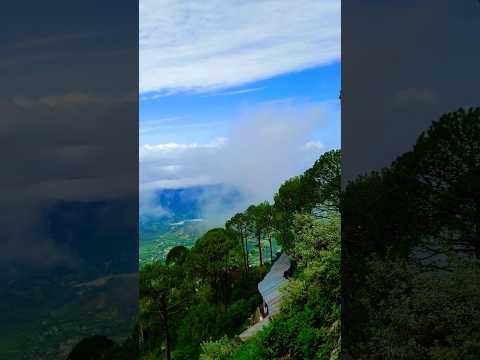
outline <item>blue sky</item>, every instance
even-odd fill
[[[340,147],[340,104],[338,99],[340,88],[340,0],[298,0],[293,7],[290,2],[278,0],[230,2],[217,0],[172,2],[168,1],[140,0],[140,85],[140,182],[141,198],[156,190],[220,183],[230,185],[241,191],[249,202],[270,200],[280,184],[287,179],[304,171],[325,151]]]
[[[263,103],[283,99],[291,99],[300,103],[313,102],[336,101],[338,97],[340,88],[340,61],[335,63],[305,70],[281,75],[272,78],[218,91],[214,91],[203,94],[178,94],[151,99],[146,98],[141,100],[140,109],[141,132],[140,137],[140,145],[147,144],[178,142],[176,143],[209,142],[218,137],[224,137],[231,122],[235,121],[237,115],[243,109]],[[340,121],[332,121],[322,132],[316,131],[311,134],[312,140],[320,141],[329,147],[340,147]]]

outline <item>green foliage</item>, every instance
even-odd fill
[[[271,234],[273,230],[273,218],[272,209],[268,202],[263,202],[257,205],[252,205],[248,207],[245,213],[245,216],[247,220],[249,234],[256,239],[257,245],[259,252],[259,263],[261,267],[264,262],[264,255],[262,252],[262,240],[265,236],[269,236],[270,241],[270,245],[271,257],[273,257],[272,253],[271,238]]]
[[[317,218],[308,214],[296,214],[294,222],[295,246],[291,253],[298,261],[299,266],[295,278],[291,279],[283,291],[284,295],[283,299],[282,312],[273,319],[270,324],[245,344],[236,349],[231,359],[277,359],[281,358],[296,359],[337,359],[340,351],[340,222],[338,213],[333,212],[326,218]]]
[[[141,359],[165,358],[170,348],[172,359],[270,359],[288,355],[292,359],[323,359],[339,351],[339,307],[340,223],[336,205],[339,190],[334,191],[334,184],[339,184],[339,172],[340,151],[326,153],[305,175],[287,181],[279,190],[273,206],[266,202],[248,207],[245,211],[234,216],[221,228],[212,229],[199,238],[190,250],[182,246],[172,248],[166,258],[166,263],[155,262],[142,266],[140,273],[140,313],[138,329]],[[282,312],[260,334],[242,345],[231,339],[250,326],[250,319],[262,299],[256,287],[272,264],[274,246],[277,237],[289,250],[290,256],[298,261],[298,271],[285,292],[285,300]],[[309,213],[320,205],[324,205],[320,219]]]
[[[469,243],[470,250],[474,253],[476,257],[480,259],[480,108],[465,110],[461,109],[444,115],[437,121],[433,122],[429,130],[420,136],[411,154],[412,161],[409,169],[414,175],[421,193],[415,204],[415,212],[424,219],[421,235],[427,235],[441,237],[450,244]],[[455,237],[447,234],[446,229],[451,233],[455,233]]]
[[[226,312],[222,317],[222,321],[225,321],[224,329],[226,334],[233,336],[239,329],[243,329],[248,327],[248,323],[246,323],[245,314],[249,314],[253,313],[260,300],[255,294],[251,297],[246,299],[241,299],[237,301],[228,307]]]
[[[322,257],[322,251],[326,250],[330,250],[340,244],[340,217],[338,212],[331,212],[327,218],[317,218],[308,214],[297,214],[294,216],[295,242],[295,247],[291,250],[291,255],[298,259],[300,265],[307,266],[310,262],[318,260]]]
[[[117,344],[110,339],[104,336],[95,335],[84,339],[77,344],[72,350],[68,356],[66,360],[102,360],[113,359],[113,354],[117,348]]]
[[[250,265],[249,256],[248,242],[249,222],[246,214],[242,213],[236,213],[232,218],[227,221],[225,225],[226,229],[230,232],[230,236],[237,239],[240,243],[244,269],[245,273],[247,273]]]
[[[354,359],[476,359],[480,352],[479,311],[480,241],[480,109],[460,110],[444,115],[419,137],[412,151],[403,154],[387,169],[360,178],[349,184],[342,196],[341,206],[342,212],[343,274],[344,300],[347,305],[344,312],[344,347]]]
[[[480,272],[478,265],[470,263],[460,264],[455,272],[438,274],[430,272],[424,272],[402,260],[396,261],[381,261],[377,259],[369,262],[368,277],[365,288],[359,299],[368,315],[368,322],[364,323],[363,331],[365,335],[364,340],[356,343],[355,353],[364,354],[360,359],[395,359],[399,358],[432,359],[476,359],[480,350],[480,290],[478,283]]]
[[[173,265],[171,264],[179,265],[183,264],[183,263],[186,259],[189,251],[186,247],[182,246],[176,246],[169,251],[166,258],[166,265]]]
[[[209,341],[203,342],[201,346],[202,352],[199,359],[202,360],[226,360],[230,359],[234,351],[237,347],[235,343],[226,336],[225,336],[220,339],[215,341]]]
[[[198,358],[200,350],[199,346],[204,341],[208,339],[214,339],[221,335],[221,324],[217,315],[217,308],[214,304],[197,304],[190,308],[182,320],[180,325],[178,334],[179,338],[177,349],[174,355],[175,359],[193,359]]]
[[[255,309],[259,302],[255,287],[260,278],[255,276],[256,272],[244,277],[235,277],[235,248],[237,243],[225,229],[213,229],[203,236],[187,254],[184,262],[174,262],[167,266],[157,262],[143,266],[140,273],[140,337],[141,356],[145,359],[165,357],[166,333],[163,319],[167,314],[169,326],[169,337],[173,359],[194,359],[199,357],[201,342],[209,340],[215,340],[225,335],[232,336],[241,331],[247,326],[246,320]],[[165,310],[161,308],[160,296],[164,296],[167,302]]]
[[[292,226],[295,213],[309,213],[313,210],[319,215],[324,216],[325,212],[338,211],[340,200],[341,178],[341,154],[340,150],[332,150],[325,153],[316,161],[314,165],[303,174],[288,180],[281,185],[274,198],[273,217],[279,236],[280,243],[285,250],[290,250],[294,245],[295,240]]]
[[[258,304],[257,296],[253,296],[249,299],[241,299],[233,303],[224,310],[213,304],[204,303],[192,306],[185,315],[180,325],[178,332],[178,342],[174,356],[175,359],[191,359],[198,358],[202,343],[207,342],[211,342],[224,336],[233,336],[247,327],[245,315],[252,313]],[[213,352],[213,348],[210,348],[210,356]]]
[[[309,193],[311,193],[313,206],[322,206],[326,209],[333,210],[338,210],[339,208],[340,193],[341,187],[341,150],[332,150],[325,153],[316,161],[312,167],[305,172],[305,176],[311,184]]]

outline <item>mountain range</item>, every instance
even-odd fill
[[[156,191],[153,195],[152,206],[164,210],[160,212],[144,212],[140,214],[140,249],[139,256],[140,264],[157,260],[164,260],[167,253],[173,246],[182,245],[188,247],[192,246],[196,239],[212,227],[220,225],[218,218],[222,219],[222,210],[230,211],[241,198],[241,194],[237,190],[221,185],[210,185],[176,189],[164,189]],[[216,220],[211,217],[212,213],[216,213]]]

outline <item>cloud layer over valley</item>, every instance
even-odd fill
[[[266,200],[271,201],[276,190],[285,180],[300,173],[313,164],[320,154],[329,149],[318,141],[310,140],[314,129],[321,130],[330,122],[339,121],[339,105],[335,102],[297,104],[290,101],[277,101],[247,109],[233,123],[226,137],[221,137],[209,143],[201,144],[197,143],[183,144],[176,143],[152,144],[143,145],[140,149],[140,188],[141,212],[148,212],[162,214],[159,204],[152,203],[152,193],[164,189],[219,184],[232,188],[241,193],[241,200],[228,209],[224,209],[220,201],[215,205],[218,192],[205,202],[204,217],[214,218],[221,222],[234,212],[242,210],[250,204]]]

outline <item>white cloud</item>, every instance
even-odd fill
[[[13,103],[18,106],[24,108],[31,108],[35,106],[60,107],[67,107],[83,105],[107,105],[118,104],[126,102],[133,102],[137,101],[138,95],[136,94],[132,94],[118,97],[97,95],[80,92],[71,92],[71,93],[34,98],[22,96],[17,96],[12,99]]]
[[[159,217],[171,215],[169,211],[161,206],[156,199],[155,192],[148,189],[142,189],[139,198],[139,213],[140,217],[146,215],[155,217]]]
[[[219,138],[212,142],[204,144],[194,143],[168,143],[152,145],[145,145],[140,148],[140,197],[157,190],[168,188],[182,188],[200,185],[221,184],[240,191],[243,202],[233,208],[237,210],[249,204],[271,199],[279,185],[287,179],[302,172],[314,162],[328,148],[318,141],[311,139],[312,129],[320,130],[330,122],[339,121],[335,106],[332,102],[319,103],[295,104],[288,102],[277,102],[273,104],[267,104],[245,111],[228,133],[228,138]],[[232,208],[218,211],[209,210],[210,213],[221,213],[228,216]]]
[[[139,134],[142,135],[157,132],[174,127],[182,126],[176,123],[183,118],[179,117],[166,117],[154,120],[140,122],[139,130]]]
[[[142,94],[140,97],[140,99],[145,101],[148,100],[153,100],[172,95],[176,93],[176,91],[170,90],[169,91],[165,91],[156,93]]]
[[[69,253],[67,239],[53,239],[48,225],[49,211],[44,210],[57,201],[71,201],[86,202],[124,198],[136,195],[139,190],[131,185],[137,183],[136,163],[138,155],[125,145],[124,133],[135,133],[138,124],[132,120],[137,113],[136,108],[124,103],[139,96],[136,92],[131,96],[105,96],[101,94],[76,92],[70,92],[46,97],[14,97],[0,100],[2,123],[1,133],[5,167],[9,170],[2,172],[1,187],[4,191],[2,195],[0,227],[3,231],[0,268],[20,269],[25,265],[34,268],[47,268],[59,265],[73,265],[80,255]],[[85,106],[81,111],[75,111],[76,106]],[[13,149],[15,156],[8,156]],[[115,131],[118,127],[123,131]]]
[[[255,87],[253,88],[249,88],[236,90],[228,91],[217,93],[211,94],[207,96],[229,96],[242,94],[259,91],[264,89],[266,87]]]
[[[207,0],[203,1],[189,0],[140,0],[140,28],[139,32],[140,52],[140,94],[152,97],[169,95],[179,91],[204,91],[224,89],[290,72],[330,63],[340,59],[340,0],[298,0],[294,2],[279,0],[245,0],[241,1]]]
[[[151,151],[151,150],[164,151],[184,150],[187,149],[196,148],[199,146],[197,143],[187,144],[180,144],[172,142],[171,143],[159,144],[153,145],[147,144],[143,146],[144,150]]]
[[[200,186],[211,185],[216,184],[215,180],[211,176],[205,175],[201,176],[189,177],[185,177],[169,179],[164,179],[152,181],[142,185],[142,193],[147,192],[153,191],[161,189],[175,189],[192,187],[196,186]]]
[[[214,141],[210,143],[204,144],[192,143],[184,144],[173,142],[152,145],[148,144],[143,145],[140,149],[140,161],[148,161],[151,157],[165,156],[169,156],[167,155],[173,153],[177,156],[179,152],[183,152],[190,149],[213,149],[221,147],[227,142],[227,138],[219,137]]]
[[[325,147],[326,146],[322,143],[318,141],[310,141],[306,143],[305,142],[304,149],[308,150],[313,149],[324,149]]]

